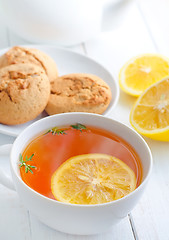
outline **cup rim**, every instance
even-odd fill
[[[118,203],[133,196],[136,193],[142,189],[147,182],[151,174],[153,165],[153,159],[151,151],[148,145],[141,135],[128,125],[114,119],[112,119],[107,116],[99,115],[99,114],[80,112],[71,112],[69,113],[63,113],[46,117],[37,121],[33,123],[23,130],[15,140],[12,146],[12,148],[10,154],[10,166],[13,171],[13,172],[19,181],[26,189],[30,191],[38,197],[39,197],[45,200],[52,202],[56,204],[60,204],[64,206],[71,206],[87,208],[94,207],[102,207]],[[149,154],[149,168],[145,177],[145,178],[135,190],[123,197],[119,199],[110,202],[98,204],[88,204],[90,205],[84,204],[78,204],[66,203],[52,199],[41,194],[36,191],[30,187],[26,184],[15,170],[13,167],[13,164],[12,157],[14,149],[17,144],[19,140],[29,129],[34,128],[42,122],[45,121],[50,118],[54,118],[62,115],[64,116],[69,115],[84,115],[93,116],[97,118],[101,118],[110,120],[124,127],[129,129],[137,138],[139,138],[147,149]]]

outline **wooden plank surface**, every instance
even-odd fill
[[[160,42],[160,38],[156,38],[157,31],[162,31],[159,25],[156,31],[155,24],[158,20],[156,12],[157,13],[161,3],[165,2],[163,6],[167,7],[167,3],[165,1],[145,1],[140,0],[139,2],[143,9],[147,10],[146,14],[151,20],[151,24],[146,22],[146,18],[140,10],[140,7],[136,7],[138,3],[133,4],[130,10],[130,14],[126,18],[122,26],[110,32],[104,33],[86,44],[86,50],[89,55],[107,67],[117,80],[119,71],[122,65],[130,58],[141,53],[149,53],[156,52],[164,49],[164,40]],[[169,143],[166,143],[155,141],[145,138],[149,145],[153,154],[154,160],[154,166],[151,179],[143,197],[139,203],[131,213],[131,220],[136,239],[147,240],[151,239],[156,240],[164,239],[165,240],[169,239],[169,232],[168,228],[169,220],[169,179],[168,175],[169,171],[169,162],[168,158],[169,154]],[[129,125],[129,116],[131,108],[135,102],[135,98],[129,96],[121,91],[119,102],[117,106],[112,113],[112,117]],[[153,2],[156,7],[154,11],[150,6]],[[169,45],[165,44],[166,53],[169,49]],[[151,34],[150,31],[152,24],[154,28]],[[169,24],[169,21],[167,22],[165,17],[165,24]],[[166,33],[163,30],[163,39]]]
[[[137,207],[132,213],[133,220],[136,228],[137,236],[141,239],[147,240],[151,239],[156,240],[169,240],[169,231],[168,227],[169,223],[169,177],[169,143],[166,143],[155,141],[145,138],[151,149],[153,154],[154,164],[153,173],[149,184],[146,192]],[[169,7],[169,1],[165,0],[158,1],[150,0],[149,1],[143,0],[138,0],[137,2],[139,10],[141,14],[153,43],[156,51],[169,57],[169,31],[168,33],[169,21],[168,13]]]
[[[139,10],[142,15],[144,21],[150,34],[155,46],[156,46],[156,50],[162,54],[167,55],[169,58],[169,30],[168,32],[169,26],[169,19],[168,15],[169,7],[169,1],[167,0],[137,0],[137,5]]]
[[[149,145],[152,151],[154,159],[154,166],[152,176],[144,195],[139,203],[131,213],[129,218],[127,217],[110,231],[104,234],[92,236],[77,236],[61,233],[51,229],[40,222],[26,210],[15,192],[11,191],[0,185],[0,239],[34,240],[39,239],[44,240],[48,239],[52,240],[56,239],[61,240],[112,240],[131,240],[135,239],[144,240],[169,240],[169,232],[168,228],[169,220],[169,179],[168,175],[169,169],[169,163],[168,159],[169,153],[169,143],[162,143],[145,138]],[[120,8],[112,19],[111,14],[104,19],[103,30],[106,31],[95,38],[81,45],[70,48],[78,52],[85,53],[108,68],[118,81],[118,73],[122,65],[130,58],[140,53],[155,52],[160,52],[169,56],[169,39],[168,30],[169,18],[167,14],[168,4],[167,0],[140,0],[130,2],[128,6],[122,6],[124,15],[120,19]],[[121,92],[119,102],[117,106],[112,113],[111,117],[123,122],[129,125],[129,112],[136,99]],[[0,48],[22,44],[30,44],[7,29],[3,21],[0,21]],[[14,138],[0,134],[0,145],[13,142]],[[7,162],[7,157],[3,157],[0,164],[9,172],[9,168]],[[116,21],[118,17],[118,24],[113,22],[106,24],[106,19]],[[159,8],[162,13],[158,18]],[[108,30],[112,27],[112,31]]]
[[[74,235],[66,234],[53,230],[49,228],[37,220],[35,217],[31,216],[31,232],[32,236],[31,240],[35,240],[39,239],[44,240],[48,239],[53,240],[57,240],[55,239],[62,240],[126,240],[134,240],[134,238],[131,227],[129,221],[127,217],[121,221],[118,225],[114,226],[111,230],[105,233],[97,235],[85,236]],[[123,231],[120,230],[123,229]]]

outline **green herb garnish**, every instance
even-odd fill
[[[64,131],[66,130],[61,129],[57,129],[57,127],[55,127],[51,129],[46,132],[45,134],[47,134],[51,132],[52,134],[53,135],[57,135],[55,134],[59,135],[68,134]]]
[[[82,132],[82,130],[86,130],[87,129],[86,126],[83,125],[79,123],[75,124],[77,125],[71,125],[71,127],[77,130],[81,130],[79,131]]]
[[[20,154],[19,159],[20,163],[19,168],[23,167],[24,165],[25,169],[25,173],[28,173],[29,170],[33,175],[33,173],[32,169],[35,169],[37,167],[29,165],[25,162],[32,161],[32,159],[34,155],[33,153],[29,158],[26,156],[26,160],[24,162],[22,154]]]
[[[68,133],[64,132],[69,129],[59,129],[56,127],[55,127],[51,129],[46,132],[45,134],[52,133],[52,135],[63,135]],[[81,130],[79,131],[82,132],[82,130],[86,130],[87,129],[86,126],[83,125],[79,123],[75,124],[77,125],[71,125],[72,128],[77,130]]]

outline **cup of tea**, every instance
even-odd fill
[[[11,189],[16,190],[25,207],[42,222],[52,228],[65,233],[85,235],[101,233],[106,231],[113,225],[119,222],[133,209],[140,199],[148,182],[152,168],[152,154],[145,140],[133,129],[117,121],[101,115],[86,113],[64,113],[47,117],[35,122],[24,130],[16,139],[12,145],[5,145],[0,147],[0,153],[10,153],[10,163],[12,178],[11,180],[1,168],[0,183]]]

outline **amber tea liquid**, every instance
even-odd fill
[[[111,155],[122,160],[135,172],[137,180],[137,187],[141,183],[142,175],[142,168],[140,160],[138,155],[132,147],[125,141],[119,137],[114,134],[109,132],[102,129],[87,126],[87,130],[82,131],[74,129],[71,127],[66,128],[66,134],[52,135],[52,133],[42,134],[31,141],[25,149],[22,154],[24,160],[26,156],[30,157],[33,153],[34,155],[31,161],[27,163],[31,165],[36,166],[36,169],[32,169],[33,175],[31,172],[25,173],[24,167],[20,168],[21,177],[26,184],[33,189],[39,193],[45,196],[50,198],[55,199],[51,191],[51,178],[53,174],[60,165],[69,158],[77,155],[93,153],[101,153]]]

